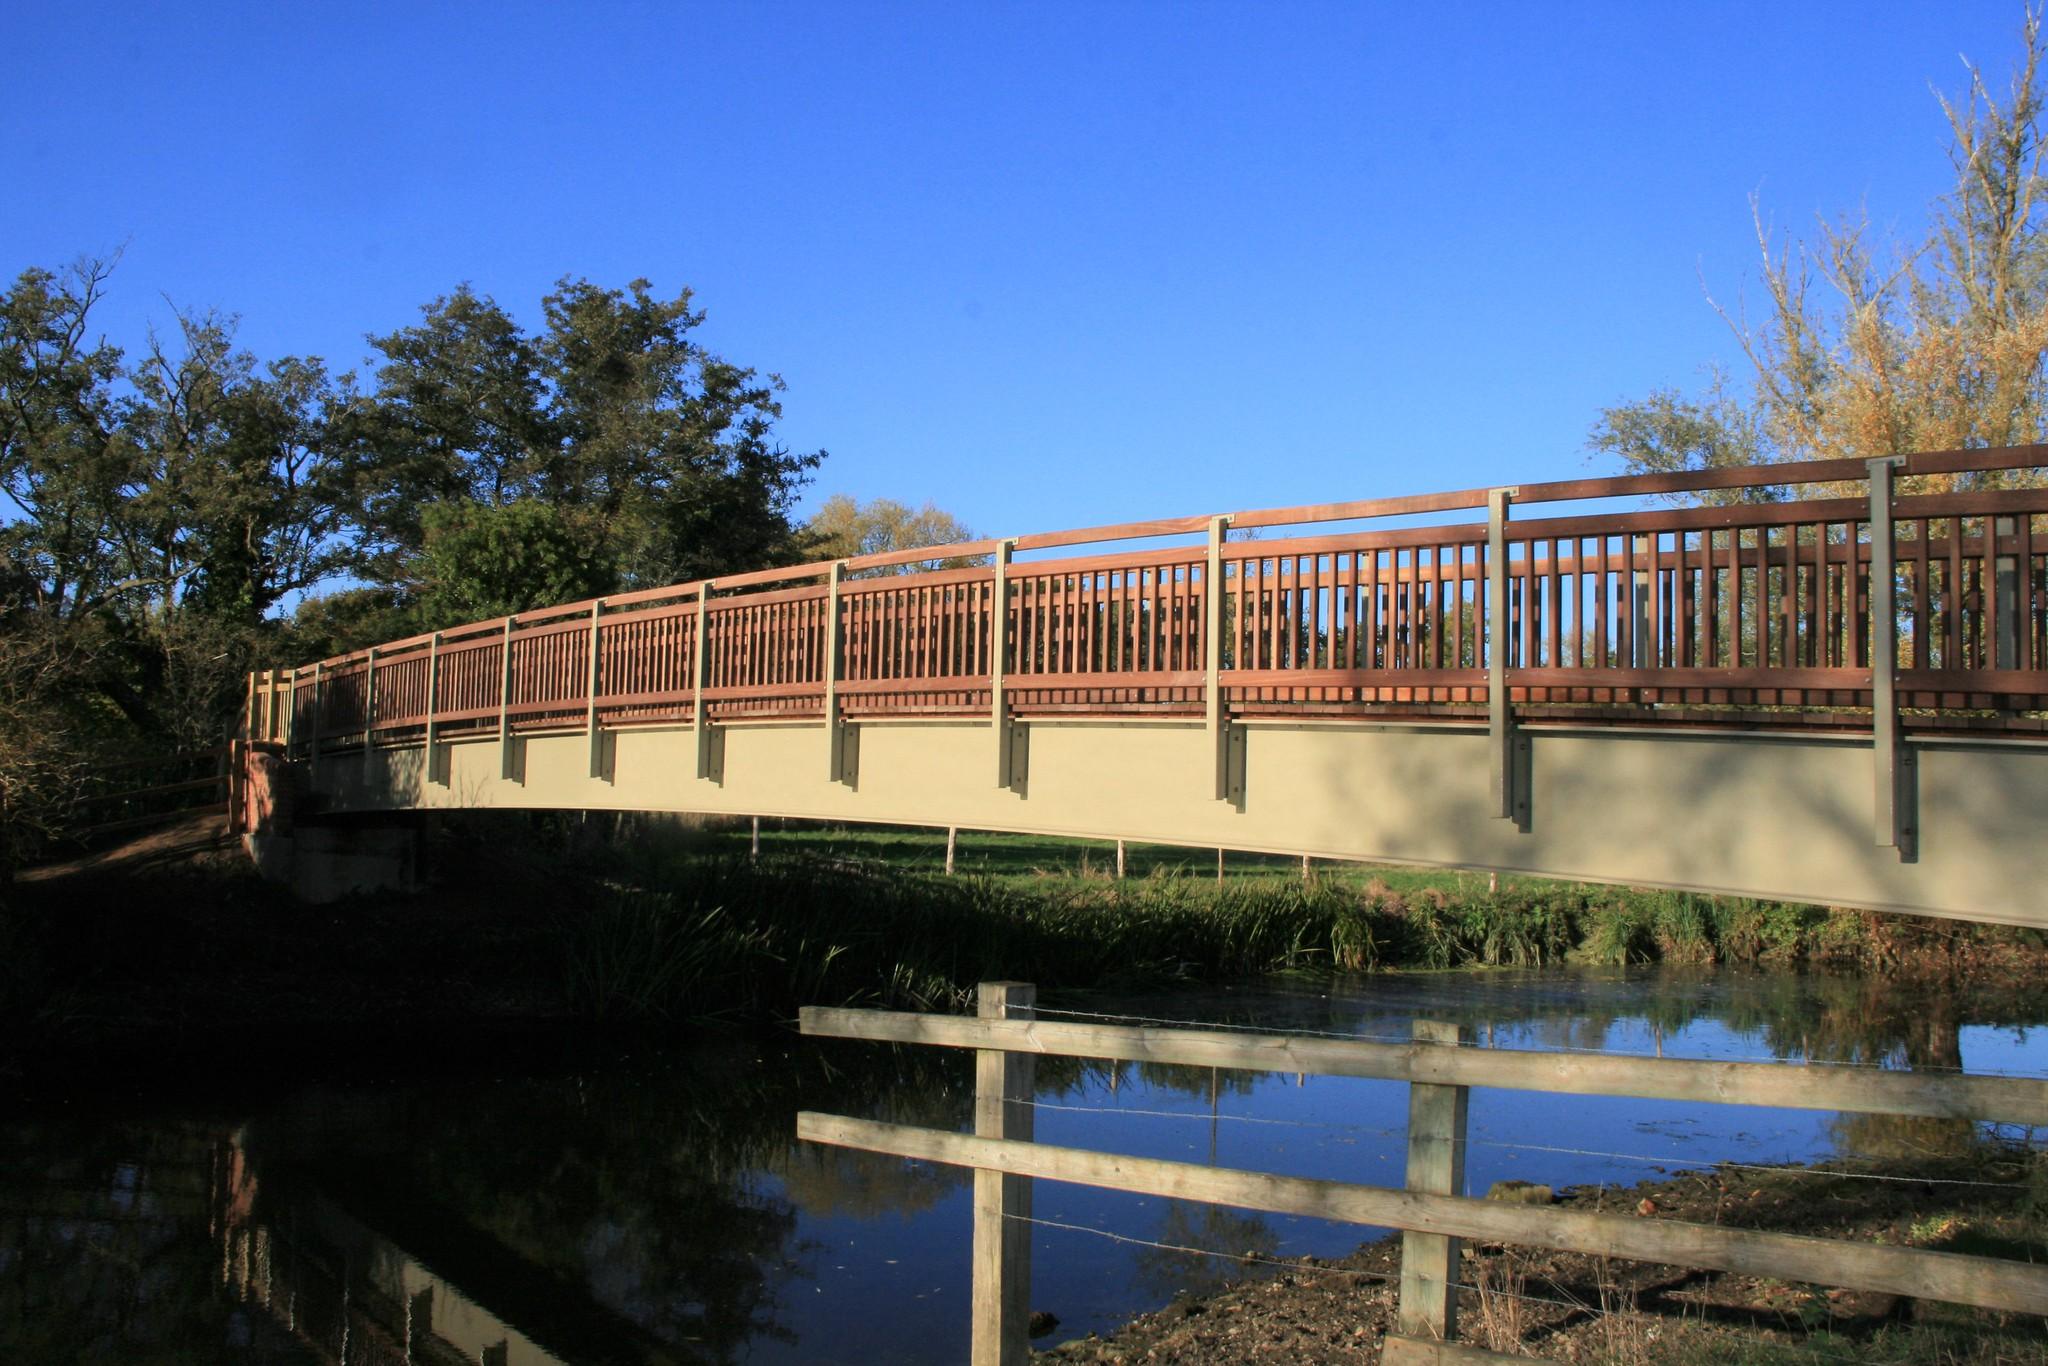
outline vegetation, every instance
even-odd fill
[[[895,500],[883,498],[864,503],[842,494],[827,498],[807,526],[815,541],[814,553],[820,558],[840,558],[962,543],[976,539],[973,531],[929,501],[916,511]],[[883,567],[872,572],[883,574],[898,574],[923,570],[961,568],[986,562],[987,557],[956,556]]]
[[[1716,373],[1699,395],[1666,390],[1603,411],[1590,436],[1592,448],[1620,458],[1632,472],[1648,472],[2036,443],[2048,438],[2048,224],[2044,222],[2044,74],[2048,46],[2039,11],[2026,12],[2021,58],[2005,87],[1973,64],[1964,93],[1940,100],[1949,130],[1954,181],[1915,240],[1886,240],[1861,215],[1817,223],[1813,240],[1788,240],[1774,231],[1758,202],[1752,201],[1765,305],[1761,317],[1716,303],[1750,363],[1743,378]],[[1707,498],[1782,498],[1783,490],[1740,490]]]
[[[665,299],[638,280],[619,290],[565,278],[543,302],[544,327],[529,333],[495,302],[463,287],[423,308],[419,323],[369,338],[376,359],[365,375],[331,373],[323,359],[288,356],[264,362],[236,344],[233,318],[191,311],[133,356],[94,330],[113,264],[88,259],[63,272],[32,267],[0,291],[0,665],[0,844],[8,869],[62,822],[70,777],[107,754],[218,744],[248,670],[567,598],[798,559],[813,539],[792,518],[793,499],[824,453],[793,454],[774,440],[780,381],[712,354],[691,336],[704,320],[687,290]],[[306,593],[349,585],[283,616]]]

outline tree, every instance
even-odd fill
[[[899,550],[963,543],[975,539],[975,532],[928,501],[916,511],[899,502],[884,498],[862,503],[843,493],[827,498],[807,526],[813,542],[809,553],[815,557],[839,559]],[[958,556],[884,567],[873,572],[895,574],[925,569],[966,567],[987,562],[987,556]]]
[[[2022,56],[2002,96],[1973,64],[1965,96],[1939,101],[1949,126],[1953,186],[1932,208],[1925,236],[1911,244],[1882,241],[1861,218],[1819,222],[1814,242],[1785,242],[1773,233],[1755,199],[1751,204],[1768,307],[1760,323],[1715,304],[1737,338],[1750,366],[1745,384],[1717,374],[1699,399],[1664,390],[1602,412],[1588,443],[1637,473],[2035,443],[2048,438],[2048,238],[2041,221],[2044,186],[2044,39],[2041,13],[2026,13]],[[1766,499],[1782,493],[1764,488],[1720,497]],[[1973,476],[1980,483],[2011,476]]]
[[[603,562],[592,577],[636,588],[791,561],[801,549],[790,515],[795,497],[824,453],[793,454],[772,439],[782,381],[724,361],[689,338],[705,316],[691,308],[691,292],[657,299],[644,279],[614,291],[566,277],[543,302],[545,328],[530,336],[499,304],[464,287],[424,307],[421,324],[370,340],[383,359],[370,392],[352,394],[345,426],[353,480],[357,543],[369,575],[387,584],[417,580],[429,536],[423,510],[461,502],[501,510],[528,499],[555,506]]]
[[[528,497],[502,506],[456,501],[429,508],[423,520],[423,549],[411,566],[418,577],[419,629],[432,629],[600,596],[616,586],[611,567],[596,547],[594,531],[559,505]]]
[[[38,268],[26,269],[0,300],[0,487],[16,515],[0,534],[10,572],[20,577],[32,606],[57,618],[77,618],[122,592],[120,560],[110,524],[129,481],[131,461],[115,386],[124,366],[121,350],[90,336],[90,315],[111,271],[110,263],[87,260],[61,274]]]

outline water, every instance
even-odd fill
[[[0,1361],[391,1361],[547,1362],[957,1362],[966,1356],[970,1181],[961,1171],[793,1143],[793,1114],[805,1108],[960,1130],[970,1123],[971,1058],[957,1052],[836,1042],[727,1040],[710,1048],[563,1074],[305,1085],[205,1080],[219,1100],[49,1103],[0,1121]],[[2009,992],[1997,1003],[1833,978],[1556,972],[1379,977],[1121,997],[1045,996],[1050,1011],[1213,1021],[1361,1037],[1404,1038],[1414,1017],[1458,1018],[1496,1048],[1583,1048],[1680,1057],[1817,1059],[1906,1067],[2048,1074],[2048,995]],[[1037,1136],[1051,1143],[1290,1174],[1399,1185],[1407,1092],[1396,1083],[1046,1060],[1039,1062]],[[1478,1194],[1500,1179],[1620,1186],[1719,1161],[1772,1163],[1956,1145],[1978,1133],[1966,1123],[1478,1090],[1472,1094],[1468,1184]],[[1039,1182],[1032,1302],[1062,1320],[1055,1338],[1110,1329],[1133,1314],[1260,1270],[1261,1259],[1345,1254],[1374,1230]]]

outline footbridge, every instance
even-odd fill
[[[1086,528],[770,569],[525,612],[250,677],[245,735],[290,772],[301,812],[364,813],[469,808],[612,809],[758,815],[1034,832],[1505,871],[2048,926],[2048,488],[2048,446],[1535,484]]]

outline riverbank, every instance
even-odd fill
[[[617,1049],[711,1025],[774,1026],[809,1004],[860,1004],[920,1010],[961,1010],[979,980],[1028,979],[1047,989],[1134,988],[1176,981],[1234,981],[1271,973],[1646,964],[1796,967],[1965,982],[1984,1009],[2048,967],[2048,943],[2036,932],[1579,884],[1343,869],[1278,876],[1270,859],[1224,881],[1169,865],[1140,878],[1032,867],[959,876],[826,841],[747,856],[743,833],[644,828],[627,837],[574,819],[495,816],[448,823],[433,841],[427,892],[305,907],[257,880],[232,847],[135,865],[90,866],[10,889],[0,920],[0,1073],[59,1084],[78,1067],[148,1074],[228,1054],[253,1067],[272,1061],[451,1059],[512,1049]]]
[[[1458,1308],[1460,1342],[1507,1354],[1606,1366],[1814,1366],[1818,1363],[1940,1363],[1944,1366],[2015,1366],[2048,1362],[2048,1319],[1751,1277],[1490,1245],[1466,1246]],[[1986,1145],[1939,1159],[1764,1169],[1726,1166],[1620,1187],[1562,1192],[1559,1207],[2038,1261],[2048,1257],[2048,1154]],[[1223,1366],[1284,1361],[1306,1366],[1372,1366],[1393,1323],[1401,1244],[1397,1234],[1340,1259],[1298,1258],[1207,1296],[1184,1296],[1107,1337],[1072,1340],[1040,1353],[1049,1362]]]

